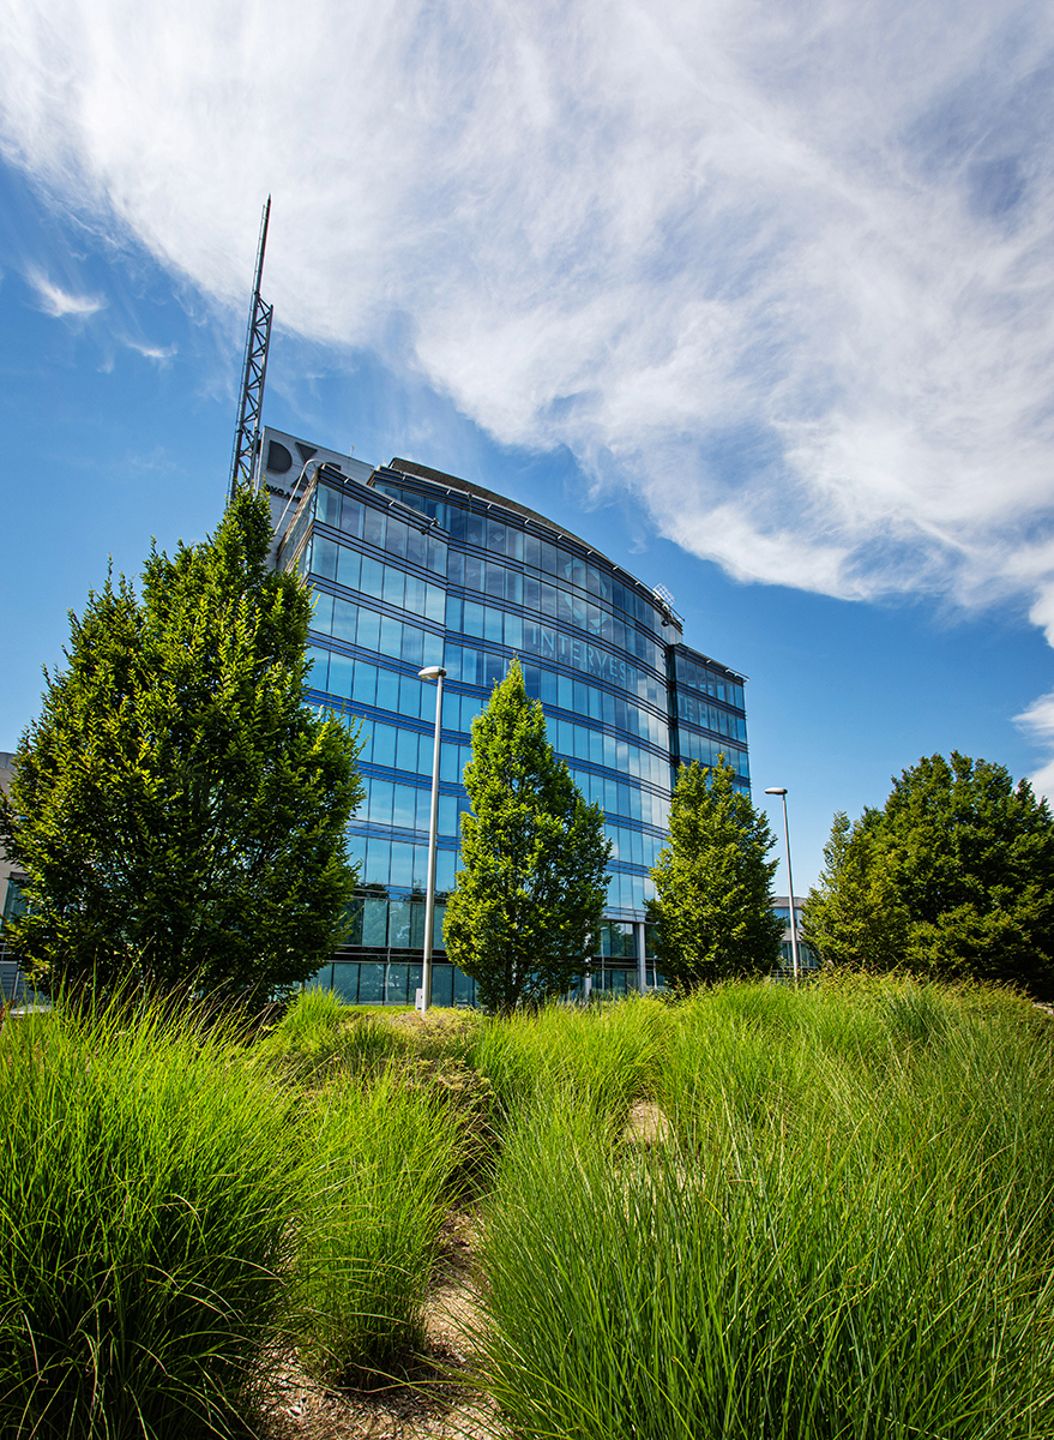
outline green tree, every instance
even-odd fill
[[[567,990],[594,952],[605,896],[609,843],[604,836],[602,810],[587,804],[548,742],[542,705],[527,697],[520,663],[514,659],[504,680],[496,684],[486,709],[472,724],[472,758],[465,769],[464,782],[472,807],[462,818],[461,848],[463,864],[445,911],[444,936],[449,957],[476,982],[482,1005],[505,1012]]]
[[[839,815],[826,853],[828,862],[802,913],[806,937],[827,963],[878,970],[904,969],[938,978],[975,978],[1017,983],[1046,996],[1054,989],[1054,821],[1046,800],[1037,799],[1026,780],[1015,784],[1004,766],[953,752],[949,759],[939,755],[924,758],[897,777],[883,809],[867,811],[852,825]]]
[[[105,989],[131,981],[170,991],[186,981],[256,998],[304,979],[328,956],[339,937],[355,877],[345,858],[345,826],[362,793],[354,740],[340,720],[313,715],[304,705],[310,596],[301,578],[269,569],[270,525],[266,499],[244,491],[235,496],[213,538],[168,555],[153,550],[144,567],[141,601],[124,577],[90,594],[82,616],[72,615],[65,670],[46,679],[41,716],[26,730],[17,753],[10,803],[0,813],[0,838],[27,875],[28,912],[12,923],[10,937],[36,982],[48,988],[92,983]]]
[[[777,863],[767,858],[775,842],[766,817],[755,809],[749,797],[736,788],[734,770],[721,756],[715,768],[694,762],[680,767],[672,799],[669,837],[652,872],[657,897],[648,905],[655,947],[661,969],[671,987],[684,992],[714,981],[769,972],[779,963],[783,924],[771,908],[771,885]]]
[[[889,968],[889,955],[903,953],[908,919],[881,841],[883,812],[868,808],[854,825],[843,811],[835,815],[830,838],[824,848],[825,865],[816,888],[812,890],[801,912],[803,938],[819,955],[826,965],[846,965],[878,973]]]

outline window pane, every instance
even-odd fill
[[[407,560],[424,567],[427,561],[427,536],[416,528],[411,526],[408,530],[407,537]]]
[[[400,558],[406,558],[408,527],[406,523],[389,514],[387,519],[386,551]]]
[[[384,548],[385,536],[385,515],[380,511],[368,506],[365,511],[364,520],[364,539],[380,548]]]
[[[456,796],[444,794],[439,795],[438,831],[442,836],[456,837],[458,833],[458,801]],[[427,803],[430,799],[428,792],[422,791],[426,799],[426,806],[424,816],[424,825],[419,824],[419,828],[425,828],[428,823]]]
[[[434,966],[432,977],[432,1004],[449,1007],[453,1005],[454,981],[453,965],[442,964]]]
[[[334,652],[330,658],[328,693],[338,699],[350,699],[353,679],[353,663],[348,657]]]
[[[361,564],[361,570],[359,587],[362,593],[380,598],[383,590],[385,568],[379,561],[367,556],[363,556]]]
[[[392,842],[391,847],[390,872],[390,885],[409,888],[413,882],[413,858],[414,846],[401,842]]]
[[[340,492],[328,486],[323,485],[317,487],[316,510],[317,518],[324,523],[339,529],[340,522],[341,496]]]
[[[394,948],[408,948],[410,941],[410,902],[406,900],[393,899],[389,906],[389,945]]]
[[[333,602],[333,627],[332,632],[336,638],[341,639],[352,644],[356,643],[358,607],[350,601],[335,598]]]
[[[392,842],[373,836],[368,838],[364,881],[368,884],[388,885],[389,881],[389,873]]]
[[[330,579],[335,579],[336,575],[338,546],[333,541],[321,535],[314,536],[312,560],[312,569],[315,574]]]
[[[376,777],[371,780],[368,816],[369,822],[388,825],[392,820],[393,790],[393,782]]]
[[[385,602],[399,608],[403,608],[404,594],[405,585],[403,572],[387,565],[384,569],[383,586],[383,598]]]
[[[329,660],[329,652],[316,647],[310,647],[307,652],[310,664],[307,683],[310,688],[325,692],[327,687]]]
[[[363,962],[359,967],[359,1004],[383,1004],[384,998],[385,964],[377,962]]]
[[[395,826],[413,829],[416,823],[416,807],[418,791],[413,787],[399,784],[394,787],[393,806],[391,823]]]
[[[394,727],[377,723],[373,728],[372,763],[380,766],[395,767],[396,736],[397,732]]]
[[[316,592],[312,595],[313,607],[312,616],[309,624],[312,629],[325,633],[332,633],[333,605],[333,597],[326,593]]]
[[[424,632],[415,626],[404,624],[402,628],[401,648],[400,653],[402,661],[421,667],[424,662],[424,647],[425,639]]]
[[[418,770],[418,757],[419,737],[417,732],[401,729],[398,732],[396,768],[413,773]]]
[[[360,553],[342,545],[339,550],[336,579],[342,585],[353,590],[358,590],[361,562]]]
[[[399,676],[389,670],[381,668],[377,672],[377,691],[376,704],[381,708],[398,713]]]
[[[374,666],[358,663],[355,667],[352,698],[356,702],[372,705],[376,703],[377,671]]]
[[[437,623],[443,623],[445,606],[445,592],[437,586],[427,585],[426,589],[424,611],[426,618]],[[414,607],[417,613],[422,613],[418,608]]]
[[[360,607],[358,617],[356,637],[356,643],[362,648],[374,651],[379,650],[380,626],[380,615],[375,611]]]
[[[391,617],[381,616],[380,635],[378,646],[380,653],[396,659],[400,658],[402,634],[402,626],[400,622]]]

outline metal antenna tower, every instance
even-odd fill
[[[271,203],[270,194],[263,209],[254,282],[249,312],[238,419],[235,432],[228,499],[232,499],[239,485],[254,483],[260,443],[260,424],[273,312],[274,306],[265,304],[260,293]]]

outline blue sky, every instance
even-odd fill
[[[374,462],[400,454],[471,477],[557,517],[642,578],[672,590],[691,643],[746,673],[754,787],[789,786],[798,890],[815,879],[833,811],[882,802],[891,776],[922,755],[954,748],[999,761],[1054,793],[1054,504],[1051,397],[1054,374],[1054,188],[1049,147],[1054,20],[1047,6],[974,4],[788,6],[598,3],[525,7],[391,4],[258,5],[242,16],[199,5],[0,1],[0,407],[6,460],[1,545],[0,748],[11,748],[38,706],[42,666],[59,662],[67,621],[107,565],[135,573],[150,542],[200,537],[215,524],[225,492],[246,306],[261,199],[275,195],[265,292],[277,307],[265,419]]]

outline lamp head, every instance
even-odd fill
[[[422,669],[418,672],[419,678],[430,681],[437,680],[446,676],[447,672],[445,668],[441,666],[430,666]]]
[[[788,792],[786,787],[767,787],[764,793],[771,795],[786,796]]]

